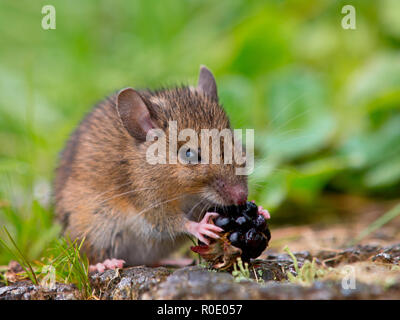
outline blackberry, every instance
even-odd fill
[[[258,206],[252,202],[247,202],[244,205],[223,207],[210,209],[212,211],[219,213],[218,217],[214,219],[213,223],[224,230],[218,240],[210,239],[210,243],[207,245],[199,241],[197,246],[192,246],[191,250],[197,253],[216,269],[225,270],[231,268],[239,256],[244,261],[250,261],[251,258],[257,258],[266,248],[271,237],[266,220],[263,216],[258,214]]]
[[[267,230],[267,222],[263,215],[258,215],[254,220],[254,225],[257,230],[263,232]]]
[[[243,233],[242,233],[239,231],[234,231],[236,232],[232,232],[229,236],[229,238],[228,238],[232,245],[236,246],[237,247],[241,246],[242,242],[243,244],[244,237]]]
[[[246,204],[239,206],[232,206],[220,208],[216,208],[216,212],[220,214],[215,221],[216,225],[222,228],[227,235],[226,237],[232,245],[242,250],[242,260],[248,261],[252,258],[257,258],[266,248],[271,237],[266,220],[263,216],[258,214],[258,207],[255,203],[247,201]]]
[[[251,202],[247,202],[243,209],[242,213],[243,215],[252,219],[256,218],[258,215],[258,207],[255,203]]]
[[[246,230],[249,226],[251,222],[252,221],[243,216],[239,216],[239,217],[231,221],[234,221],[234,223],[238,228]],[[223,231],[229,231],[227,230],[223,229],[225,230]]]
[[[233,230],[235,226],[234,222],[230,217],[220,216],[218,217],[217,217],[214,223],[215,223],[215,225],[225,230],[225,231],[229,231]]]

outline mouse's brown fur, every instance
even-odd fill
[[[56,214],[66,233],[73,239],[85,237],[84,248],[92,264],[108,258],[124,259],[128,265],[151,264],[166,256],[186,239],[184,225],[187,218],[197,220],[211,204],[225,204],[224,194],[218,191],[221,183],[248,185],[245,176],[235,176],[233,165],[189,165],[179,164],[151,165],[146,160],[146,150],[151,143],[136,138],[123,125],[118,109],[118,94],[114,94],[96,106],[84,119],[70,138],[62,154],[56,174],[55,185]],[[205,92],[196,88],[183,87],[156,91],[142,91],[138,93],[145,102],[154,125],[164,130],[168,136],[168,120],[177,120],[178,129],[191,128],[200,133],[200,129],[219,129],[230,128],[228,118],[212,91]]]

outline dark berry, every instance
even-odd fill
[[[227,210],[228,214],[232,217],[236,217],[240,216],[242,211],[241,210],[239,206],[231,206],[227,208]]]
[[[252,202],[245,202],[247,203],[239,206],[234,205],[230,206],[210,208],[210,210],[220,214],[214,221],[215,225],[223,229],[229,241],[232,245],[241,249],[242,251],[241,257],[243,261],[250,261],[251,258],[257,258],[266,248],[271,237],[267,222],[264,216],[258,214],[258,206]]]
[[[258,232],[255,228],[250,228],[245,235],[245,243],[246,247],[251,248],[251,249],[258,248],[261,243],[263,238],[262,234]]]
[[[229,237],[229,240],[233,246],[240,247],[242,247],[244,243],[243,240],[243,234],[241,232],[237,231],[233,232],[232,232]]]
[[[232,230],[234,228],[235,224],[235,223],[232,219],[232,218],[225,216],[218,216],[215,221],[215,225],[221,228],[225,231],[227,232]]]
[[[258,231],[262,231],[263,233],[267,227],[267,223],[265,217],[261,215],[257,215],[257,216],[253,221],[254,226]]]
[[[237,206],[225,206],[223,207],[217,207],[212,209],[213,211],[218,213],[223,216],[228,217],[237,217],[239,214],[240,213]]]
[[[249,225],[249,223],[250,221],[243,216],[238,216],[240,217],[236,218],[235,222],[241,230],[242,229],[247,229]]]
[[[267,245],[267,241],[263,236],[263,238],[259,244],[256,248],[252,248],[249,253],[249,256],[252,258],[256,258],[260,256],[265,249]]]
[[[267,242],[269,242],[271,238],[271,234],[269,228],[268,230],[268,226],[264,231],[263,233],[266,237]]]
[[[255,218],[258,214],[258,208],[256,204],[248,201],[244,207],[245,207],[243,211],[243,215],[245,215],[251,218]]]

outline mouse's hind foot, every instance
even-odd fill
[[[124,260],[114,259],[106,259],[104,262],[95,264],[96,265],[90,265],[89,268],[89,272],[104,272],[105,270],[112,269],[122,268],[125,262]]]

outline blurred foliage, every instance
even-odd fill
[[[73,128],[94,103],[118,89],[128,86],[140,88],[196,82],[200,63],[207,65],[216,75],[221,99],[236,128],[255,128],[256,142],[256,169],[250,178],[251,198],[273,211],[278,217],[283,204],[290,202],[299,207],[312,207],[326,190],[368,196],[397,197],[400,184],[400,4],[398,0],[319,1],[280,0],[262,1],[227,0],[215,1],[207,0],[63,1],[2,0],[0,7],[0,224],[6,224],[23,250],[35,257],[55,232],[50,224],[49,192],[58,153]],[[341,27],[341,8],[348,3],[356,6],[357,30],[346,30]],[[42,6],[52,4],[56,7],[57,29],[44,31],[41,27]]]

